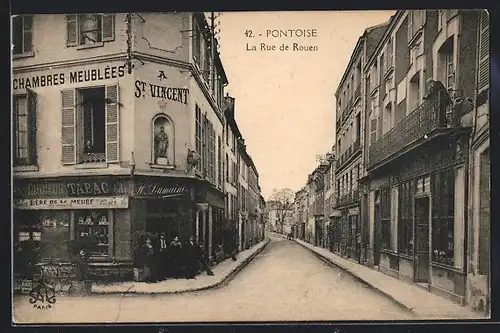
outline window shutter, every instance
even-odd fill
[[[76,141],[76,109],[75,105],[76,97],[76,90],[72,89],[71,89],[61,91],[62,103],[62,129],[61,133],[62,149],[62,164],[65,165],[76,164],[76,151],[75,147]]]
[[[372,145],[376,142],[377,138],[377,120],[379,120],[375,117],[371,119],[370,124],[370,145]]]
[[[12,148],[14,160],[17,164],[16,158],[17,160],[17,141],[18,121],[18,105],[17,98],[13,98],[13,102],[12,127]]]
[[[478,87],[480,89],[482,89],[489,85],[490,68],[489,61],[489,49],[490,45],[489,28],[489,22],[488,13],[483,10],[480,15],[480,39],[479,54]]]
[[[78,45],[78,16],[74,14],[69,14],[67,15],[66,16],[66,46],[74,46]]]
[[[29,129],[28,128],[29,157],[29,165],[37,165],[37,144],[36,140],[37,128],[36,114],[37,110],[37,94],[33,91],[27,88],[27,110]]]
[[[408,12],[408,40],[412,40],[411,39],[413,36],[413,12],[414,11],[410,10]]]
[[[119,162],[119,89],[117,85],[106,86],[106,103],[105,107],[106,119],[106,161],[109,163],[114,163]]]
[[[80,161],[80,157],[85,153],[85,133],[84,129],[85,117],[84,112],[85,114],[85,108],[82,104],[80,100],[81,96],[78,92],[75,97],[75,106],[76,104],[75,112],[76,126],[75,131],[75,135],[76,139],[75,144],[77,163],[81,162]]]
[[[27,16],[23,16],[23,53],[30,52],[33,50],[33,16],[31,15],[25,15]]]
[[[106,42],[107,41],[113,41],[115,38],[115,31],[114,14],[102,14],[102,41]]]

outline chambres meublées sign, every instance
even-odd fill
[[[12,81],[12,86],[14,90],[56,86],[67,84],[73,84],[114,79],[124,77],[126,73],[124,64],[120,66],[107,66],[103,68],[94,68],[81,70],[77,70],[56,72],[38,75],[21,76],[21,75],[15,77]]]

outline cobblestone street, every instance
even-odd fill
[[[58,297],[54,309],[33,309],[27,297],[16,297],[14,301],[14,317],[17,322],[35,322],[44,323],[67,322],[168,322],[191,321],[266,321],[367,320],[408,320],[415,319],[412,314],[342,271],[324,263],[313,254],[294,242],[272,236],[271,241],[263,251],[227,285],[217,289],[178,295],[120,296]]]

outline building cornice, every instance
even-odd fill
[[[124,60],[124,65],[127,58],[127,53],[116,53],[99,56],[93,57],[89,57],[76,59],[42,63],[22,66],[13,66],[13,73],[15,74],[36,71],[50,70],[63,68],[82,65],[88,65],[109,62]]]
[[[46,178],[69,177],[73,177],[106,176],[132,176],[131,172],[129,168],[121,168],[119,169],[113,169],[91,170],[81,170],[75,169],[66,171],[58,172],[42,172],[38,171],[34,172],[13,172],[13,179],[35,179]]]

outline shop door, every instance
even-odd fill
[[[241,223],[241,229],[240,244],[243,251],[245,248],[245,231],[246,233],[245,225],[246,221],[243,219]]]
[[[210,255],[209,250],[210,241],[209,243],[210,238],[209,221],[209,211],[205,211],[207,212],[204,212],[204,224],[203,229],[204,239],[204,250],[207,255]]]
[[[374,238],[374,265],[378,267],[380,260],[380,255],[381,229],[381,219],[380,208],[380,204],[375,204],[374,209],[374,229],[375,233]]]
[[[415,267],[414,272],[414,276],[415,282],[428,283],[429,281],[429,204],[429,198],[427,197],[415,199],[415,254],[414,263]]]

